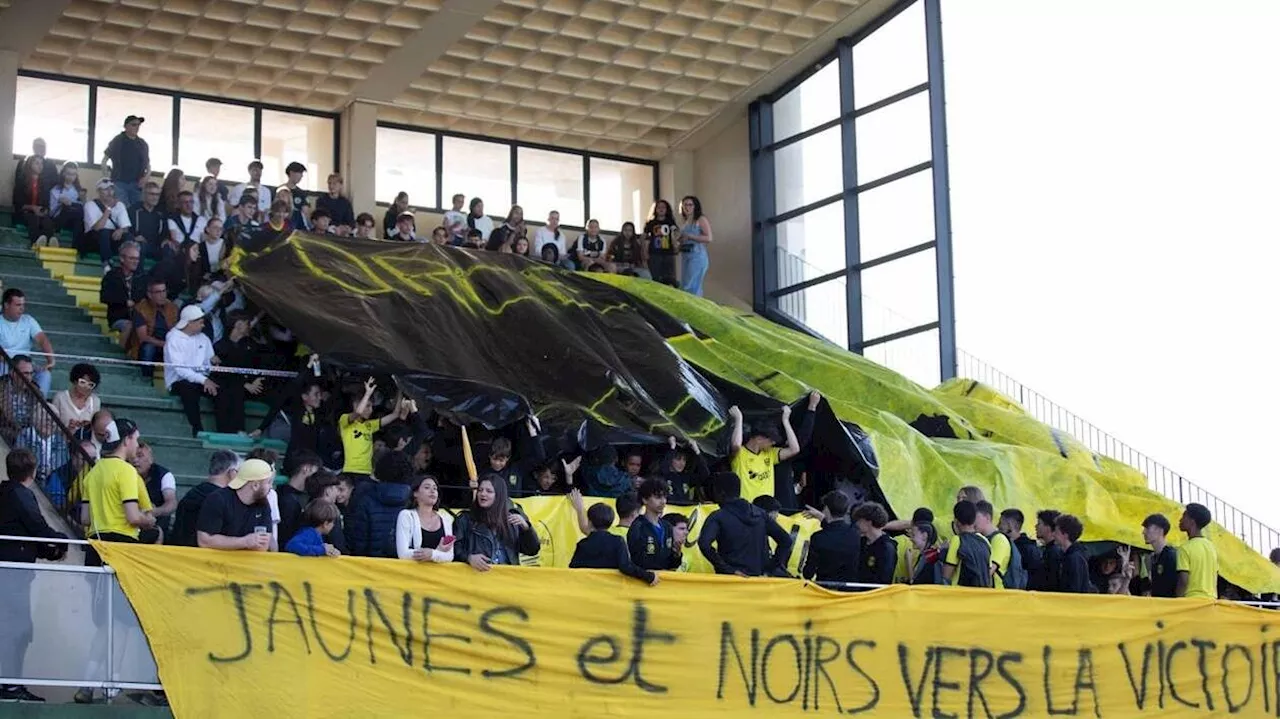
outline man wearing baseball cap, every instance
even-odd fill
[[[197,541],[199,547],[222,550],[277,551],[272,541],[272,517],[267,497],[274,483],[275,473],[271,465],[261,459],[249,459],[244,462],[226,487],[214,491],[203,503],[197,522]]]
[[[415,228],[416,216],[412,211],[405,210],[397,215],[395,229],[388,237],[389,240],[408,242],[420,242],[424,241],[415,234]]]
[[[201,397],[207,395],[213,398],[215,419],[218,431],[235,433],[236,412],[243,412],[243,403],[239,408],[235,407],[234,392],[225,391],[211,378],[212,362],[215,354],[208,336],[204,334],[205,311],[195,304],[183,308],[173,329],[166,334],[164,353],[164,380],[169,392],[179,397],[194,437],[204,430],[201,414]],[[236,381],[237,377],[231,376],[231,381]],[[244,425],[241,418],[240,429]]]
[[[91,540],[133,543],[156,543],[160,538],[152,511],[153,507],[144,483],[132,463],[137,453],[140,434],[138,426],[127,418],[116,418],[113,427],[108,428],[108,441],[103,444],[100,459],[83,479],[83,493],[89,505],[90,523],[86,536]],[[85,565],[101,566],[103,561],[91,545],[86,551]]]
[[[102,164],[111,168],[110,179],[115,184],[117,197],[129,208],[141,201],[143,187],[150,172],[149,146],[138,134],[144,118],[134,115],[128,115],[123,122],[124,129],[110,141],[104,153]]]

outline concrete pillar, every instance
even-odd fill
[[[660,198],[667,199],[672,205],[674,212],[679,213],[678,205],[681,197],[695,193],[694,152],[683,150],[674,150],[660,160],[659,178]]]
[[[356,213],[369,212],[377,217],[375,192],[376,178],[377,105],[358,101],[348,105],[341,114],[340,172],[344,177],[349,198]]]
[[[12,195],[12,181],[15,167],[13,139],[16,117],[16,103],[17,71],[20,59],[16,52],[9,50],[0,50],[0,199],[0,204],[7,204]]]

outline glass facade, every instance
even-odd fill
[[[759,251],[754,256],[756,311],[801,327],[930,386],[955,375],[954,310],[938,0],[906,0],[857,35],[843,39],[819,67],[750,107],[754,240]]]

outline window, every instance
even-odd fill
[[[891,20],[855,45],[852,52],[855,105],[859,109],[920,84],[927,82],[928,78],[926,29],[923,2],[919,1],[908,7]]]
[[[845,268],[847,264],[845,257],[844,205],[839,201],[782,222],[777,227],[777,242],[779,258],[779,270],[778,287],[782,288]]]
[[[254,154],[254,110],[248,107],[183,98],[181,102],[180,119],[179,160],[178,166],[189,176],[202,177],[207,174],[206,161],[211,158],[219,158],[223,163],[222,180],[247,181],[247,166]]]
[[[308,168],[300,184],[304,189],[318,191],[327,189],[327,176],[335,170],[334,122],[331,118],[264,110],[262,114],[262,141],[263,183],[274,186],[282,185],[287,179],[285,169],[290,162],[299,162]]]
[[[27,155],[31,151],[33,139],[42,138],[46,141],[48,157],[55,160],[85,162],[88,149],[88,86],[19,76],[16,85],[13,149],[15,154]]]
[[[848,305],[846,291],[846,281],[843,277],[829,281],[778,297],[778,308],[792,318],[842,348],[848,348]]]
[[[654,203],[654,168],[649,165],[597,158],[590,158],[590,210],[593,218],[599,221],[603,230],[616,232],[626,220],[635,223],[638,230],[642,228]],[[675,204],[675,199],[668,199]]]
[[[511,190],[510,145],[449,137],[444,137],[443,142],[443,168],[442,187],[445,198],[457,193],[466,194],[468,206],[472,198],[477,197],[484,201],[486,214],[497,217],[505,217],[512,203]]]
[[[864,338],[871,339],[909,329],[938,320],[938,305],[936,275],[936,254],[932,248],[894,261],[866,269],[861,273],[863,306]]]
[[[842,192],[844,179],[843,175],[841,127],[836,126],[775,151],[776,211],[781,214]]]
[[[90,160],[95,163],[101,162],[103,154],[111,140],[123,130],[123,120],[130,115],[144,117],[145,123],[140,127],[139,136],[147,142],[152,172],[163,175],[173,163],[173,99],[169,96],[99,87],[97,94],[93,156]]]
[[[436,134],[378,127],[376,137],[376,175],[375,197],[377,201],[390,204],[398,193],[403,191],[408,193],[411,205],[422,207],[433,207],[436,203]],[[450,192],[442,199],[448,209]]]
[[[927,388],[932,388],[940,383],[940,367],[939,363],[940,347],[938,330],[934,329],[889,342],[865,348],[864,357],[901,374]]]
[[[583,157],[579,155],[526,148],[518,148],[518,168],[517,203],[523,207],[526,220],[543,222],[552,210],[560,211],[561,224],[583,226],[587,223],[584,214]]]
[[[929,92],[922,92],[855,119],[858,183],[864,184],[930,160],[932,155]]]
[[[934,240],[935,234],[933,203],[933,175],[929,169],[858,194],[859,246],[863,261],[875,259],[903,249]]]
[[[780,141],[838,117],[840,113],[839,62],[832,61],[778,100],[773,107],[774,139]]]

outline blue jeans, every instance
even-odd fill
[[[88,233],[91,239],[90,246],[96,245],[99,251],[102,264],[107,264],[116,253],[116,248],[125,241],[133,239],[128,230],[124,232],[119,242],[115,242],[112,238],[114,230],[108,229],[102,229]]]
[[[127,181],[114,181],[115,191],[117,199],[124,204],[126,208],[130,208],[142,201],[142,190],[136,181],[131,182]]]
[[[700,297],[703,295],[703,282],[709,267],[709,257],[705,244],[697,243],[687,252],[682,254],[681,277],[681,288],[685,291]]]
[[[139,345],[138,360],[144,362],[158,362],[162,360],[162,354],[163,350],[159,347],[148,343],[143,343]],[[141,375],[146,379],[150,379],[153,377],[154,367],[147,365],[141,367]]]

